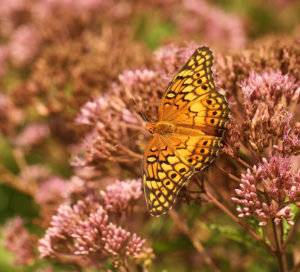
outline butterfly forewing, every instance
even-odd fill
[[[187,107],[190,102],[195,101],[199,98],[215,89],[211,68],[212,67],[213,59],[212,53],[208,47],[202,47],[197,49],[186,63],[174,77],[163,96],[159,109],[159,120],[171,120],[173,115],[178,114]]]

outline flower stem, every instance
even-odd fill
[[[252,168],[249,164],[239,157],[238,156],[237,161],[246,168],[250,169],[251,171]]]
[[[175,223],[182,233],[184,233],[190,240],[196,249],[204,258],[205,263],[209,266],[211,267],[214,272],[218,272],[220,271],[205,250],[203,246],[199,240],[189,229],[187,225],[183,220],[179,218],[178,214],[173,210],[170,210],[169,213],[168,213]]]
[[[2,165],[0,163],[0,184],[6,184],[24,193],[29,195],[34,196],[35,190],[35,186],[32,184],[25,184],[20,181],[18,177],[14,175],[10,172]]]
[[[241,181],[241,179],[230,173],[229,173],[222,168],[218,166],[213,166],[220,171],[231,179],[237,182],[238,183],[242,182]]]
[[[24,157],[24,152],[19,148],[14,148],[12,152],[15,160],[19,169],[19,170],[23,169],[27,167],[27,165],[26,161]]]
[[[282,248],[281,243],[281,239],[280,237],[278,228],[275,223],[274,220],[271,220],[272,224],[273,231],[275,240],[276,248],[276,255],[280,269],[281,272],[286,272],[288,271],[287,266],[286,258],[284,250]]]

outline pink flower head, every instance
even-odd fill
[[[125,254],[129,256],[132,255],[135,257],[141,252],[142,248],[144,245],[146,240],[139,237],[134,233],[131,237],[127,244],[125,248],[126,252]]]
[[[22,168],[20,173],[19,176],[19,180],[23,183],[28,185],[30,184],[34,184],[34,186],[40,182],[41,182],[49,178],[51,174],[51,171],[47,166],[39,164],[35,164],[33,165],[29,165],[26,167]]]
[[[103,232],[104,237],[102,239],[105,243],[105,250],[114,256],[123,255],[128,256],[132,255],[134,256],[138,254],[141,250],[143,246],[145,242],[146,241],[141,239],[134,234],[133,235],[129,232],[111,223],[110,223],[105,230],[104,234]]]
[[[122,181],[117,181],[113,184],[106,187],[105,191],[101,191],[100,194],[105,207],[109,211],[117,212],[124,211],[131,205],[140,197],[142,193],[141,184],[141,180],[139,179],[137,180],[129,180],[121,182]]]
[[[157,112],[157,105],[163,91],[167,84],[169,79],[166,79],[166,74],[162,71],[152,70],[143,68],[145,69],[127,70],[123,71],[123,73],[119,75],[119,83],[113,85],[113,91],[115,95],[115,99],[114,102],[115,106],[115,110],[123,112],[120,107],[126,108],[130,108],[133,112],[139,113],[142,109],[144,114],[149,114]],[[141,123],[142,118],[138,118],[137,123]],[[135,106],[136,110],[132,110]],[[122,105],[121,101],[123,101],[123,105]]]
[[[230,115],[228,123],[226,125],[227,129],[225,131],[223,135],[224,143],[225,143],[223,147],[222,148],[222,152],[223,152],[229,155],[229,156],[236,157],[238,156],[240,148],[240,133],[238,125],[235,119],[231,116]]]
[[[35,195],[36,202],[39,204],[54,203],[59,199],[67,196],[69,189],[69,183],[65,180],[58,177],[50,177],[40,183],[36,194]]]
[[[137,120],[135,116],[125,108],[124,102],[116,96],[106,95],[102,95],[104,96],[99,96],[83,105],[79,114],[75,121],[78,124],[83,125],[87,125],[93,128],[100,130],[107,128],[110,130],[122,132],[121,128],[118,124],[118,122],[133,123],[137,123]],[[129,80],[126,84],[130,84]]]
[[[76,4],[78,6],[78,10],[79,12],[81,11],[96,12],[101,10],[106,7],[109,2],[108,0],[78,0]],[[74,1],[71,2],[74,4]]]
[[[118,227],[114,224],[110,223],[107,227],[104,232],[104,236],[102,239],[105,243],[105,250],[111,254],[112,255],[117,256],[124,246],[123,244],[127,243],[129,239],[130,235],[130,233],[120,227]]]
[[[162,69],[166,70],[167,74],[173,74],[182,66],[198,47],[195,43],[191,42],[186,48],[178,47],[172,43],[161,47],[156,51],[154,52],[154,56],[156,63],[158,69]]]
[[[79,167],[83,167],[87,166],[92,163],[95,163],[97,160],[109,157],[110,155],[110,149],[109,151],[110,146],[106,143],[105,138],[101,135],[95,130],[94,129],[91,133],[87,134],[80,144],[80,150],[79,154],[75,157],[71,164],[74,166]]]
[[[299,84],[292,76],[286,75],[282,75],[280,71],[270,71],[261,73],[251,72],[249,78],[240,84],[244,98],[244,102],[245,120],[243,124],[244,133],[243,134],[244,140],[249,143],[252,149],[262,152],[265,148],[269,147],[271,142],[276,145],[283,140],[284,134],[287,134],[288,128],[285,126],[290,123],[287,119],[289,115],[286,110],[298,101],[300,92]]]
[[[282,143],[280,147],[276,145],[273,147],[277,150],[281,152],[286,154],[290,154],[297,153],[297,152],[300,148],[300,124],[299,122],[294,125],[294,127],[292,127],[292,119],[294,115],[294,114],[288,112],[284,112],[284,117],[281,123],[281,130],[283,135],[282,138]]]
[[[208,4],[207,1],[201,0],[184,0],[183,3],[183,7],[187,14],[179,22],[179,26],[182,32],[189,32],[194,31],[200,33],[202,36],[204,41],[211,43],[218,43],[221,41],[225,44],[230,47],[236,48],[240,48],[244,46],[246,41],[246,37],[244,28],[243,24],[241,20],[238,16],[231,14],[226,14],[220,9],[214,6]]]
[[[136,71],[130,70],[126,70],[121,74],[119,76],[119,80],[123,87],[125,91],[125,93],[129,91],[131,92],[126,94],[130,96],[130,95],[135,93],[135,89],[141,88],[142,87],[148,83],[151,83],[153,79],[157,77],[157,73],[151,70],[146,69],[143,69],[139,70],[134,70]]]
[[[5,15],[17,12],[18,11],[23,10],[26,4],[26,0],[13,0],[8,2],[4,1],[1,1],[0,4],[0,15]]]
[[[65,205],[60,206],[57,215],[53,216],[50,227],[46,232],[45,236],[40,241],[39,251],[42,257],[54,257],[60,254],[73,254],[79,256],[85,256],[86,260],[90,259],[92,263],[95,263],[95,255],[98,262],[107,257],[113,258],[117,258],[121,257],[125,258],[135,256],[141,251],[145,241],[133,234],[109,221],[109,218],[106,210],[91,198],[88,198],[83,201],[79,201],[72,207]]]
[[[242,174],[241,181],[241,182],[239,186],[240,188],[235,190],[237,197],[233,197],[232,200],[236,203],[242,205],[238,207],[237,210],[239,214],[239,217],[249,216],[253,213],[254,213],[258,214],[261,218],[265,219],[265,216],[262,210],[262,204],[258,197],[258,194],[256,186],[257,184],[257,179],[259,178],[261,171],[255,166],[254,166],[252,174],[248,168],[246,174]]]
[[[40,46],[40,39],[39,34],[35,28],[28,26],[22,26],[17,29],[16,29],[11,38],[10,44],[9,45],[10,51],[10,55],[14,63],[18,65],[23,65],[27,63],[33,59],[35,57],[39,50]]]
[[[17,137],[15,141],[17,145],[30,147],[36,145],[40,144],[50,133],[50,129],[49,128],[46,124],[40,123],[32,123],[34,124],[29,124]]]
[[[268,161],[263,157],[263,163],[259,165],[261,172],[261,176],[262,182],[266,191],[270,194],[272,198],[279,202],[283,202],[291,189],[293,182],[293,174],[291,168],[291,162],[289,157],[279,157],[275,155]]]
[[[282,157],[275,155],[269,160],[264,158],[262,163],[258,166],[254,166],[252,172],[248,169],[246,174],[242,174],[241,182],[238,189],[234,190],[237,196],[232,198],[233,201],[238,204],[237,211],[239,213],[238,217],[253,216],[257,216],[260,222],[259,225],[263,226],[267,225],[268,220],[273,220],[277,224],[284,218],[290,225],[294,224],[290,217],[293,217],[290,206],[290,202],[298,203],[300,199],[300,184],[296,174],[291,170],[291,162],[289,157]]]
[[[75,121],[77,124],[94,126],[97,122],[100,116],[108,109],[109,105],[109,101],[110,97],[108,96],[100,96],[94,99],[95,100],[90,101],[83,105],[78,116]]]
[[[46,257],[54,256],[58,253],[63,253],[70,249],[68,247],[68,243],[67,239],[71,237],[82,230],[82,226],[83,222],[89,218],[90,213],[100,208],[100,205],[95,205],[89,208],[90,200],[87,200],[87,202],[79,201],[73,208],[67,205],[61,205],[58,210],[56,215],[52,216],[51,226],[47,230],[45,236],[38,242],[40,243],[39,248],[41,258]],[[96,219],[100,222],[107,220],[106,214],[102,213],[102,219]],[[72,243],[73,252],[77,252],[78,248],[76,249]],[[80,240],[75,243],[80,244]],[[92,207],[91,211],[88,210]]]
[[[16,257],[15,262],[17,264],[28,265],[33,263],[34,257],[34,253],[33,244],[34,240],[33,238],[25,227],[22,218],[18,216],[14,218],[7,221],[5,225],[3,230],[4,242],[6,249],[14,253]]]
[[[294,77],[288,74],[284,75],[278,70],[276,71],[264,72],[260,73],[254,72],[250,72],[249,78],[241,83],[242,92],[246,101],[253,101],[251,102],[259,101],[263,101],[275,104],[281,102],[283,107],[285,107],[293,101],[297,101],[299,99],[300,91],[300,86]]]

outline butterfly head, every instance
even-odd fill
[[[156,133],[155,132],[155,127],[156,123],[149,123],[146,125],[146,129],[152,134]]]

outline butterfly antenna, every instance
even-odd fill
[[[142,109],[133,96],[131,97],[131,101],[133,101],[136,105],[140,114],[142,118],[145,122],[150,123],[150,122],[146,117],[143,112]]]
[[[130,136],[126,141],[125,139],[124,143],[119,143],[112,146],[115,148],[116,148],[120,146],[122,144],[126,144],[130,141],[129,140],[137,138],[136,137],[136,136],[141,134],[141,132],[139,131],[137,132],[132,135],[130,135]]]
[[[131,96],[130,99],[130,101],[136,105],[141,116],[144,121],[150,123],[148,119],[145,116],[141,108],[133,96]],[[141,133],[139,132],[141,131],[138,132],[133,135],[132,134],[130,138],[134,138]],[[112,147],[116,148],[120,146],[122,144],[120,143],[117,144]]]

